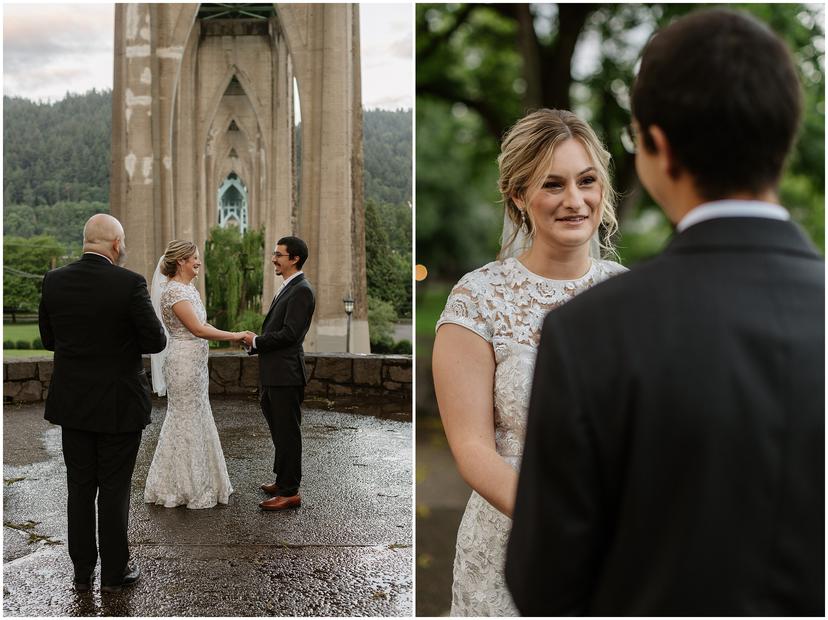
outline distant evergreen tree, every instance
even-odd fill
[[[389,111],[377,109],[364,111],[364,173],[365,197],[378,203],[403,204],[412,202],[412,110]]]
[[[4,97],[4,204],[51,205],[63,201],[108,203],[109,193],[111,139],[111,91],[98,91],[94,89],[84,94],[67,94],[66,99],[53,103],[40,103],[17,97]]]

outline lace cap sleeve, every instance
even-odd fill
[[[164,289],[161,296],[161,306],[164,307],[171,308],[173,305],[182,300],[191,301],[190,295],[188,293],[187,287],[179,285],[174,281],[171,280]]]
[[[465,275],[453,288],[447,300],[446,305],[435,327],[435,332],[442,324],[449,323],[459,325],[468,329],[484,338],[487,342],[491,342],[493,335],[493,329],[489,317],[484,279],[479,270]]]

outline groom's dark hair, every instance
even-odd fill
[[[693,176],[698,193],[707,200],[719,199],[740,191],[762,192],[778,185],[785,159],[793,143],[801,114],[800,86],[790,53],[783,41],[766,26],[754,18],[733,10],[713,9],[691,13],[656,33],[646,46],[632,93],[632,112],[640,127],[639,147],[651,152],[657,150],[647,128],[656,124],[665,134],[678,163]]]
[[[277,245],[284,245],[288,252],[289,258],[299,257],[299,261],[297,263],[297,268],[301,270],[308,257],[309,252],[306,243],[300,238],[292,236],[288,236],[282,238],[277,241]]]

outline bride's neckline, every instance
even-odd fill
[[[527,275],[535,279],[547,282],[562,283],[578,282],[586,279],[593,275],[596,268],[597,262],[594,258],[590,257],[590,265],[588,269],[583,275],[576,278],[562,279],[548,278],[540,275],[530,270],[516,257],[510,257],[505,260],[511,261],[516,265],[518,269]]]

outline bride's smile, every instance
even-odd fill
[[[547,245],[570,248],[587,244],[595,232],[600,221],[600,209],[602,190],[595,168],[586,149],[579,140],[570,138],[558,145],[555,149],[547,176],[541,188],[530,199],[528,214],[535,228],[536,239]]]

